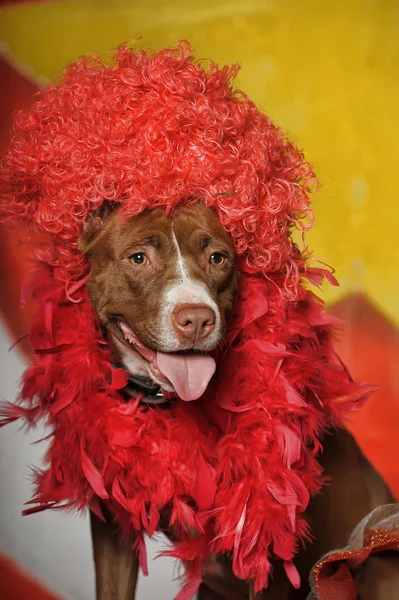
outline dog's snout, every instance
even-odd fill
[[[208,306],[201,304],[181,304],[176,306],[172,314],[172,321],[175,329],[179,336],[193,343],[204,339],[214,330],[216,317],[215,312]]]

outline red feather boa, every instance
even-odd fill
[[[89,507],[100,515],[100,497],[122,530],[133,539],[142,567],[146,571],[144,534],[152,536],[159,526],[161,512],[181,540],[170,553],[186,562],[189,578],[178,599],[192,597],[209,552],[231,552],[235,575],[254,582],[255,591],[267,586],[272,556],[282,559],[293,585],[300,583],[292,560],[300,540],[307,539],[307,526],[303,516],[310,497],[318,491],[322,480],[316,455],[322,430],[341,421],[343,413],[359,406],[369,393],[368,387],[354,382],[332,349],[330,326],[335,325],[315,296],[304,288],[303,278],[317,284],[330,272],[308,268],[288,232],[310,212],[308,193],[314,181],[312,170],[296,149],[249,100],[229,87],[236,70],[212,66],[207,72],[195,64],[185,43],[176,50],[159,52],[152,57],[123,48],[118,51],[116,67],[85,60],[69,67],[60,84],[44,91],[31,110],[17,116],[17,132],[1,167],[6,186],[2,222],[26,221],[34,232],[47,237],[35,242],[34,253],[43,265],[28,280],[22,295],[35,297],[40,307],[29,334],[36,360],[24,375],[20,404],[3,407],[4,423],[21,417],[34,424],[42,418],[52,427],[45,471],[36,471],[36,494],[27,513],[59,506]],[[112,358],[84,288],[89,266],[75,245],[88,214],[104,202],[117,200],[130,215],[159,205],[172,212],[184,198],[189,203],[199,198],[214,209],[235,242],[241,273],[240,293],[223,348],[217,356],[218,370],[205,395],[195,403],[178,402],[169,410],[143,408],[138,402],[126,403],[117,391],[125,385],[125,373],[110,366]]]

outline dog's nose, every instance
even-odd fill
[[[181,304],[176,306],[172,314],[172,319],[174,327],[177,333],[192,342],[194,342],[205,339],[213,330],[215,325],[215,312],[208,306],[200,304]]]

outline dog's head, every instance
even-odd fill
[[[78,244],[92,264],[87,286],[89,298],[102,324],[107,330],[121,360],[131,373],[140,376],[149,376],[166,391],[175,392],[184,400],[193,400],[203,394],[215,368],[215,362],[207,353],[215,349],[221,341],[226,328],[226,319],[233,306],[237,283],[233,242],[219,222],[215,212],[198,202],[179,209],[169,218],[161,208],[146,212],[134,217],[124,218],[115,210],[103,218],[95,217],[89,221]]]

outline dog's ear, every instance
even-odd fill
[[[119,207],[118,203],[105,200],[101,207],[94,213],[90,213],[84,225],[82,233],[78,241],[78,247],[81,252],[87,256],[90,254],[101,232],[104,228],[105,223],[108,219]]]
[[[82,233],[78,241],[78,247],[81,252],[87,256],[88,256],[93,248],[98,237],[104,226],[104,220],[101,216],[91,214],[88,218],[84,225]]]

